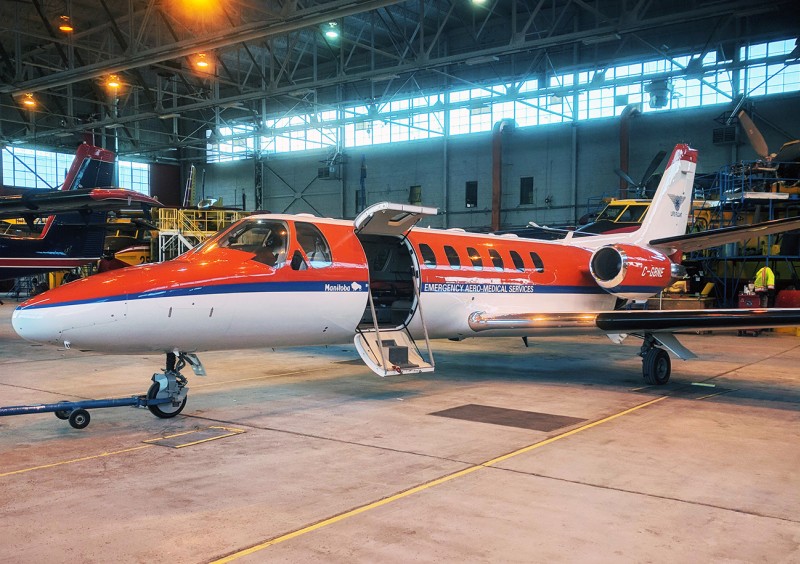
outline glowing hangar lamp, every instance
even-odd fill
[[[339,34],[338,24],[335,22],[330,22],[323,25],[323,32],[325,36],[329,39],[335,39],[339,37],[340,33]]]
[[[58,29],[62,32],[66,33],[70,33],[74,31],[74,28],[71,23],[71,18],[66,15],[62,15],[59,19],[59,24]]]
[[[36,107],[36,101],[34,98],[32,93],[27,93],[22,100],[22,104],[28,109],[32,109]]]
[[[110,74],[105,82],[105,86],[112,89],[118,89],[121,85],[119,76],[115,74]]]
[[[206,53],[199,53],[197,56],[195,63],[196,67],[205,69],[205,68],[209,67],[209,62],[208,62]]]

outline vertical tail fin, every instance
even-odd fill
[[[91,145],[83,144],[77,148],[74,158],[60,190],[72,190],[82,188],[108,187],[113,185],[115,160],[116,156],[114,152]]]
[[[628,234],[628,242],[641,245],[647,245],[651,240],[685,234],[692,204],[693,186],[697,162],[698,151],[685,144],[677,144],[673,151],[647,213],[640,228],[634,232]]]

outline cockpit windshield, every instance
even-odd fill
[[[203,253],[218,248],[227,248],[253,254],[255,260],[271,266],[275,266],[285,261],[288,241],[288,229],[285,223],[279,221],[264,219],[246,219],[235,224],[225,231],[208,240],[193,250],[197,253]]]

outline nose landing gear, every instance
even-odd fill
[[[205,375],[205,370],[195,354],[179,353],[168,353],[165,371],[153,375],[153,382],[146,395],[135,396],[123,398],[111,398],[94,400],[64,401],[52,404],[0,407],[0,416],[5,416],[52,412],[59,419],[67,421],[74,429],[82,429],[88,426],[91,419],[88,409],[119,407],[124,406],[146,408],[159,418],[172,418],[179,414],[186,405],[188,391],[187,380],[179,371],[189,363],[196,375]]]
[[[147,404],[148,410],[159,418],[172,418],[179,414],[186,405],[188,391],[187,380],[179,371],[189,362],[193,362],[180,352],[177,358],[175,353],[167,353],[166,367],[164,372],[154,374],[152,378],[153,383],[146,394],[147,400],[170,400],[166,402],[155,402]]]

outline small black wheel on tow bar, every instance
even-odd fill
[[[643,356],[643,376],[646,383],[652,385],[664,385],[669,381],[671,373],[671,363],[670,358],[667,352],[661,348],[653,347]]]
[[[68,417],[69,423],[73,428],[78,429],[82,429],[88,426],[90,422],[91,417],[88,411],[84,409],[77,409],[69,413]]]
[[[172,418],[179,414],[184,408],[188,398],[185,396],[179,406],[175,406],[171,403],[166,403],[155,405],[148,405],[147,408],[156,416],[160,418]],[[147,400],[156,399],[161,387],[158,382],[154,382],[147,391]]]
[[[72,410],[68,409],[64,409],[66,410],[58,410],[54,412],[55,415],[58,419],[63,420],[68,420],[70,414]],[[69,400],[61,400],[61,401],[57,403],[67,403],[71,401]]]

